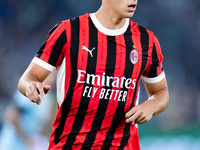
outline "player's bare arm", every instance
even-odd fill
[[[143,81],[144,85],[149,96],[149,99],[143,103],[134,107],[129,111],[127,112],[125,116],[126,118],[126,122],[129,123],[134,123],[141,124],[149,121],[152,117],[153,116],[158,114],[167,108],[167,107],[169,103],[169,96],[167,84],[166,79],[165,77],[164,79],[157,83],[148,83]]]
[[[48,93],[51,88],[51,86],[49,85],[43,84],[43,82],[51,72],[36,64],[32,62],[28,67],[22,76],[19,81],[18,88],[21,93],[28,97],[31,101],[35,103],[39,104],[43,101],[40,99],[42,98],[44,98],[46,93]],[[41,96],[41,98],[39,97]]]

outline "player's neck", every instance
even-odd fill
[[[102,8],[101,8],[96,12],[95,16],[96,14],[96,17],[101,24],[102,25],[106,28],[109,29],[119,29],[125,25],[126,19],[127,18],[121,18],[116,14],[113,12],[108,12],[110,11]]]

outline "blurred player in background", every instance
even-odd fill
[[[50,137],[50,141],[49,150],[86,149],[127,149],[140,150],[137,125],[150,121],[153,115],[156,115],[163,111],[168,105],[169,100],[167,84],[162,65],[163,58],[158,40],[152,32],[137,24],[130,20],[136,10],[137,0],[102,0],[102,4],[99,10],[95,13],[87,14],[64,21],[60,22],[50,31],[46,40],[21,78],[18,86],[20,91],[33,102],[38,104],[42,103],[42,99],[51,87],[43,82],[48,75],[57,67],[57,90],[58,112],[53,127],[53,131]],[[139,86],[142,79],[150,99],[138,105]]]
[[[13,97],[10,103],[6,109],[4,115],[4,120],[2,128],[0,132],[0,150],[46,150],[48,147],[48,138],[50,134],[51,130],[51,127],[53,123],[52,120],[53,111],[55,103],[55,95],[53,92],[53,90],[46,95],[46,97],[43,102],[39,107],[31,102],[28,98],[23,95],[17,90],[13,96]],[[53,85],[55,75],[52,75],[55,73],[53,73],[47,78],[45,83],[52,85]]]

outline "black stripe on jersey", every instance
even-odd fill
[[[117,149],[121,150],[125,149],[124,148],[128,143],[128,142],[130,135],[130,124],[127,124],[126,122],[125,126],[122,140],[121,139],[120,147]]]
[[[66,95],[66,97],[62,105],[62,108],[60,120],[61,120],[59,125],[58,126],[55,131],[55,136],[54,140],[55,144],[58,144],[60,140],[60,138],[63,132],[66,120],[66,118],[69,112],[69,110],[71,106],[73,94],[74,91],[73,90],[75,86],[77,77],[77,61],[78,57],[79,41],[79,20],[78,18],[74,18],[70,20],[71,24],[71,42],[70,53],[70,57],[72,61],[71,62],[71,78],[69,86],[69,89]]]
[[[39,58],[40,58],[46,45],[47,40],[48,40],[51,35],[62,22],[63,21],[59,22],[49,31],[47,36],[45,40],[45,43],[44,41],[42,45],[39,50],[40,51],[38,51],[36,56]]]
[[[141,34],[140,41],[141,39],[142,54],[142,63],[141,70],[139,75],[139,79],[140,78],[142,74],[146,67],[148,58],[149,43],[149,35],[147,31],[144,27],[140,26],[139,25],[139,30]]]
[[[106,138],[103,145],[101,149],[103,150],[110,149],[112,142],[113,141],[115,132],[117,127],[118,127],[119,123],[125,115],[124,113],[125,103],[123,102],[118,102],[118,104],[116,112],[115,112],[111,126],[109,129],[109,130],[106,135]],[[130,59],[130,54],[133,48],[132,46],[134,45],[132,38],[132,34],[130,30],[130,25],[124,35],[124,37],[126,48],[125,68],[124,72],[124,76],[127,78],[131,78],[134,66],[131,62]],[[120,90],[127,91],[129,90],[125,88],[125,87]]]
[[[156,77],[157,75],[157,68],[159,64],[158,65],[159,60],[157,54],[155,43],[154,43],[153,47],[152,56],[152,63],[153,63],[150,67],[150,71],[148,75],[148,77],[152,78],[150,77]]]
[[[50,57],[48,63],[52,65],[52,66],[56,66],[56,64],[58,60],[62,50],[67,41],[66,31],[64,30],[55,43],[52,49]]]
[[[39,59],[43,53],[43,51],[46,45],[46,40],[42,45],[37,53],[36,57],[37,56]]]
[[[106,113],[107,108],[109,101],[109,100],[100,99],[100,100],[96,114],[91,128],[91,132],[88,133],[86,137],[85,141],[82,147],[82,150],[89,150],[93,144],[95,140],[97,132],[98,131],[100,130],[102,123]],[[114,36],[107,36],[107,59],[105,72],[107,74],[105,75],[114,76],[115,65],[116,61],[116,41]],[[104,87],[102,88],[108,89],[108,87]]]
[[[124,37],[125,41],[126,49],[126,58],[125,67],[124,74],[126,77],[127,78],[131,78],[132,76],[133,71],[134,67],[135,66],[131,63],[130,58],[130,54],[133,48],[134,43],[133,42],[132,37],[131,28],[130,25],[125,33]]]
[[[90,100],[90,98],[82,96],[80,101],[80,105],[77,114],[76,114],[72,129],[68,136],[68,138],[65,145],[64,144],[63,149],[65,148],[68,149],[72,149],[72,147],[76,139],[77,134],[79,133],[83,125],[84,120],[87,112]],[[98,32],[96,28],[92,22],[92,21],[89,17],[89,49],[92,49],[93,47],[97,48],[98,47],[97,32]],[[93,57],[91,57],[88,53],[88,56],[86,72],[90,74],[95,74],[96,68],[97,54],[97,50],[94,50],[93,53]],[[88,85],[85,82],[83,89]],[[82,94],[83,96],[83,93]]]
[[[130,108],[132,108],[134,105],[134,100],[137,94],[138,88],[139,88],[138,84],[140,80],[140,78],[147,64],[148,55],[149,43],[149,35],[146,30],[146,29],[140,26],[139,25],[139,30],[141,34],[140,41],[142,49],[142,64],[141,68],[140,73],[136,82],[136,86],[133,96],[133,100]],[[123,149],[123,145],[127,145],[128,144],[128,140],[127,135],[129,138],[130,134],[130,124],[127,124],[126,122],[125,126],[124,135],[120,144],[119,150]]]
[[[62,22],[63,21],[58,22],[48,33],[48,37],[47,38],[53,33]]]

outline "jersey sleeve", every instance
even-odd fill
[[[32,61],[33,62],[50,71],[53,71],[55,67],[57,67],[61,65],[64,55],[65,51],[65,47],[67,43],[67,38],[65,21],[64,21],[56,24],[49,32],[45,41],[42,45],[41,47]]]
[[[160,81],[165,77],[165,73],[164,73],[162,64],[163,60],[163,56],[162,54],[160,45],[158,40],[155,36],[154,34],[153,36],[153,45],[150,57],[150,61],[143,74],[142,73],[142,78],[145,82],[150,83],[155,83]]]

